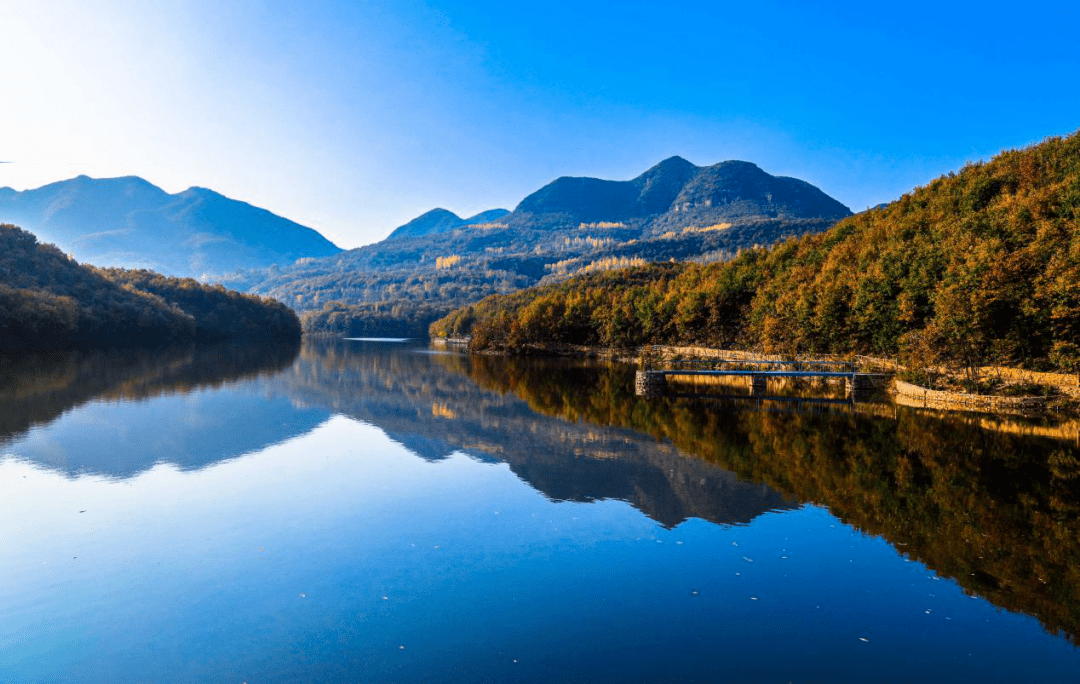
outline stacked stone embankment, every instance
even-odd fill
[[[1038,410],[1046,407],[1049,402],[1048,397],[1035,397],[1031,396],[1013,397],[971,394],[928,389],[896,379],[894,385],[896,401],[903,405],[928,408],[956,410],[1021,411]]]

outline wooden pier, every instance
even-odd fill
[[[844,381],[847,398],[858,400],[884,386],[890,378],[888,374],[859,372],[854,363],[824,361],[782,362],[763,360],[710,360],[709,364],[788,366],[791,368],[760,370],[752,369],[692,368],[646,369],[637,371],[635,379],[636,395],[648,397],[669,395],[667,378],[672,376],[743,377],[751,378],[751,396],[765,396],[770,379],[830,379]],[[820,370],[812,367],[833,368],[842,367],[843,370]]]

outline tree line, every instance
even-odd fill
[[[338,301],[328,302],[321,310],[304,312],[301,317],[304,333],[332,335],[343,337],[393,337],[426,338],[432,322],[444,316],[452,310],[453,304],[412,300],[400,300],[393,302],[381,302],[358,304],[348,304]]]

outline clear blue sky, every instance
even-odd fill
[[[749,159],[771,173],[804,178],[856,210],[885,201],[973,160],[1080,128],[1080,14],[1075,3],[912,2],[889,7],[869,3],[709,2],[461,2],[446,0],[188,2],[150,3],[127,0],[5,0],[0,17],[0,160],[0,184],[22,189],[77,175],[140,175],[172,192],[197,184],[252,203],[316,228],[345,248],[376,241],[396,226],[437,205],[466,215],[495,206],[513,207],[523,196],[561,174],[627,179],[674,153],[702,165],[729,159]]]

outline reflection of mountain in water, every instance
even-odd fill
[[[632,430],[606,428],[539,415],[514,395],[483,389],[468,377],[468,360],[459,356],[412,353],[394,344],[308,340],[293,373],[272,380],[298,402],[325,406],[353,418],[374,424],[422,458],[436,460],[460,450],[482,460],[504,462],[521,478],[552,499],[581,501],[624,499],[664,525],[673,526],[692,516],[720,523],[746,523],[767,510],[790,508],[793,503],[765,486],[746,483],[729,472],[680,453],[675,447]]]
[[[336,412],[373,424],[421,458],[438,460],[460,450],[483,461],[508,463],[515,473],[554,500],[625,499],[662,524],[673,526],[692,516],[720,523],[745,523],[767,510],[788,508],[793,504],[765,486],[746,483],[729,472],[679,453],[674,447],[631,430],[606,428],[536,414],[514,395],[480,388],[469,376],[467,361],[460,356],[420,354],[399,345],[328,340],[307,341],[299,358],[296,347],[200,346],[158,350],[61,354],[0,359],[0,449],[73,476],[88,473],[128,478],[163,462],[193,470],[306,433]]]
[[[89,472],[114,477],[131,477],[163,461],[187,470],[235,457],[309,431],[330,416],[325,410],[295,408],[287,398],[261,395],[251,382],[281,372],[297,355],[299,345],[261,346],[233,345],[188,346],[150,350],[98,351],[0,358],[0,448],[72,476]],[[34,428],[50,423],[48,431]]]

